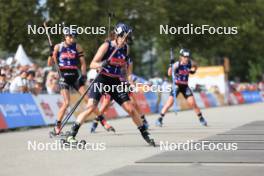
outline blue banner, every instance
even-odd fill
[[[241,92],[243,97],[245,101],[245,103],[249,103],[262,102],[262,100],[261,93],[258,91],[245,91]]]
[[[144,95],[149,105],[150,109],[152,113],[157,113],[159,112],[159,108],[160,108],[158,104],[158,95],[157,97],[156,93],[152,92],[147,92],[145,93],[144,94]]]
[[[212,107],[216,107],[217,105],[217,100],[215,96],[213,94],[209,93],[207,95],[206,93],[210,106]]]
[[[30,94],[0,94],[0,110],[7,124],[8,128],[12,128],[30,126],[36,126],[43,125],[45,124],[41,114],[38,108],[38,107]]]

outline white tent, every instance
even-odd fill
[[[18,47],[17,51],[16,52],[15,57],[14,57],[18,65],[19,64],[24,66],[25,65],[31,65],[33,64],[30,59],[26,54],[24,50],[22,45],[20,44]]]

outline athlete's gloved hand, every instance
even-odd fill
[[[83,81],[85,83],[87,80],[87,76],[85,75],[81,75],[80,80],[81,81]]]
[[[50,47],[50,51],[49,56],[53,56],[54,49],[54,45],[53,45],[51,46]]]
[[[101,63],[101,67],[104,67],[110,64],[110,60],[107,59],[107,60],[102,61]]]
[[[191,74],[195,74],[196,72],[196,70],[190,70],[189,73]]]
[[[174,59],[171,59],[170,61],[170,65],[171,67],[174,63],[175,62]]]
[[[66,80],[62,77],[59,78],[59,83],[62,83]]]

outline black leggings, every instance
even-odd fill
[[[89,98],[95,99],[98,103],[100,100],[102,95],[105,94],[109,94],[113,100],[114,99],[119,105],[121,105],[125,102],[130,100],[128,94],[126,90],[125,92],[124,86],[119,79],[120,78],[115,78],[100,74],[94,81],[90,88],[89,93]],[[122,86],[123,88],[123,89],[121,88]]]
[[[182,93],[185,98],[186,99],[191,96],[193,96],[192,90],[190,89],[188,85],[184,85],[180,84],[175,87],[177,87],[176,90],[177,90],[176,93],[176,98],[180,92],[181,93]],[[174,96],[173,91],[173,90],[172,88],[170,95],[173,96]]]

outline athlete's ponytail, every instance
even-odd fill
[[[116,39],[117,37],[115,33],[113,32],[115,31],[111,31],[109,35],[105,40],[106,41],[111,41]]]

